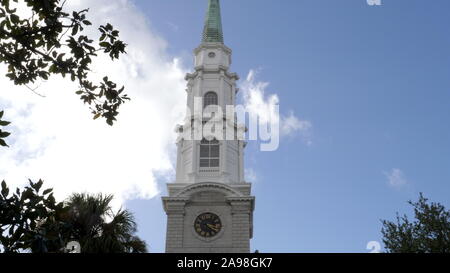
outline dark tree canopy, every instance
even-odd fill
[[[40,179],[36,184],[30,181],[30,185],[22,190],[17,189],[12,195],[5,182],[1,182],[0,207],[0,243],[5,251],[10,253],[28,251],[35,253],[59,253],[64,252],[68,242],[75,241],[80,243],[82,253],[140,253],[147,252],[146,243],[136,235],[137,227],[133,214],[126,210],[113,211],[111,207],[112,195],[105,195],[72,194],[65,202],[56,203],[52,189],[41,190],[43,183]]]
[[[66,1],[52,0],[21,0],[29,9],[31,16],[25,17],[14,8],[19,0],[0,0],[0,63],[7,65],[8,69],[6,76],[17,85],[27,85],[39,80],[46,80],[53,75],[60,75],[64,77],[68,77],[79,85],[79,89],[74,91],[78,94],[83,102],[89,105],[95,119],[101,117],[105,118],[107,123],[112,125],[116,118],[120,105],[130,98],[123,93],[124,87],[118,88],[116,84],[105,75],[101,82],[95,83],[89,79],[90,65],[99,52],[108,54],[112,60],[118,59],[121,54],[125,52],[126,44],[119,39],[119,31],[115,30],[111,24],[102,25],[98,28],[99,36],[96,42],[84,34],[85,27],[92,24],[87,18],[88,9],[70,12],[64,11],[64,5]]]
[[[0,207],[0,242],[3,247],[5,252],[17,252],[28,249],[34,252],[46,252],[45,247],[47,244],[58,245],[62,247],[64,243],[59,236],[59,229],[56,233],[53,231],[45,231],[39,228],[43,219],[51,219],[54,221],[58,221],[60,217],[64,212],[63,204],[56,202],[51,189],[41,190],[43,183],[41,180],[36,183],[30,182],[30,186],[25,187],[22,191],[18,189],[10,195],[10,190],[4,181],[1,184]]]
[[[69,209],[69,215],[68,222],[72,227],[72,238],[75,238],[80,244],[82,253],[142,253],[147,251],[145,242],[135,235],[137,227],[134,217],[131,212],[121,209],[115,213],[111,207],[112,195],[103,195],[73,194],[68,199],[66,204]]]
[[[439,203],[429,202],[421,193],[418,202],[408,201],[414,208],[415,219],[412,221],[405,215],[401,217],[397,214],[396,222],[382,220],[383,226],[382,231],[384,244],[387,252],[396,253],[450,253],[450,211],[445,209],[443,205]]]
[[[102,117],[112,126],[118,114],[119,107],[130,98],[123,92],[125,87],[119,87],[104,74],[101,81],[95,82],[90,78],[92,62],[99,53],[107,54],[113,62],[125,53],[126,44],[119,39],[119,32],[109,23],[98,27],[99,35],[95,39],[87,36],[84,29],[92,24],[87,18],[88,9],[68,12],[64,8],[65,0],[0,0],[0,63],[7,66],[7,77],[17,85],[24,86],[37,93],[30,85],[39,80],[47,80],[52,76],[59,75],[77,83],[79,87],[74,91],[85,104],[89,105],[94,119]],[[30,182],[29,186],[11,193],[5,182],[1,182],[0,207],[0,242],[6,252],[30,251],[35,252],[63,252],[68,241],[78,240],[84,252],[98,253],[103,252],[146,252],[146,243],[135,235],[136,225],[133,215],[127,210],[112,211],[110,204],[113,196],[73,194],[66,202],[56,202],[51,189],[47,189],[41,192],[42,180],[36,183]],[[4,112],[0,110],[0,146],[7,146],[5,139],[11,134],[2,129],[11,123],[2,119]],[[25,4],[29,16],[25,15],[17,10],[17,3]]]

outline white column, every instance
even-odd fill
[[[225,101],[224,86],[224,71],[222,70],[220,70],[219,81],[219,106],[222,107],[223,112],[225,108],[226,99]]]
[[[181,182],[181,181],[185,180],[184,173],[184,165],[182,155],[183,144],[184,140],[179,140],[177,144],[177,154],[176,179],[177,182]]]
[[[239,164],[238,169],[239,177],[238,175],[239,182],[243,182],[245,181],[244,172],[244,141],[238,141],[238,155],[239,159],[238,164]]]

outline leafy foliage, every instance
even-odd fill
[[[382,231],[383,237],[383,241],[388,252],[395,253],[450,253],[450,210],[446,210],[444,206],[439,203],[428,203],[428,200],[421,193],[418,202],[408,201],[414,207],[415,221],[410,221],[406,215],[400,217],[397,213],[397,218],[396,222],[382,220],[383,226]]]
[[[137,227],[133,215],[126,210],[113,211],[110,205],[113,198],[111,195],[104,196],[100,195],[74,194],[65,202],[57,203],[50,188],[41,192],[43,181],[35,183],[30,180],[30,185],[22,191],[18,189],[10,196],[10,191],[5,182],[1,183],[0,208],[0,242],[3,246],[5,252],[13,252],[30,251],[34,253],[46,253],[51,252],[56,253],[65,252],[65,247],[68,242],[74,240],[80,242],[82,253],[138,253],[147,252],[146,243],[135,235]]]
[[[138,230],[133,216],[128,210],[121,210],[114,212],[111,207],[112,195],[102,195],[74,194],[67,200],[67,205],[70,209],[69,223],[73,226],[73,232],[72,236],[80,243],[82,252],[87,253],[138,253],[147,252],[146,243],[133,234]]]
[[[0,146],[8,146],[5,141],[4,138],[8,137],[10,134],[9,132],[3,131],[2,131],[1,127],[4,126],[6,126],[10,124],[10,122],[2,120],[2,119],[4,112],[5,111],[0,111]]]
[[[62,203],[56,203],[55,199],[53,196],[52,189],[47,189],[41,192],[43,181],[39,180],[36,184],[30,181],[30,186],[25,187],[23,191],[17,190],[9,196],[10,191],[5,182],[1,182],[0,209],[0,242],[3,246],[5,252],[18,252],[21,250],[29,249],[33,252],[47,252],[46,247],[47,243],[58,244],[60,249],[64,245],[59,235],[59,232],[55,233],[39,228],[45,219],[52,219],[55,223],[59,217],[65,210]]]
[[[115,30],[110,23],[99,27],[100,36],[98,40],[98,46],[94,46],[94,40],[83,34],[86,26],[90,26],[91,22],[86,17],[88,9],[68,13],[63,10],[65,1],[53,0],[22,0],[31,13],[30,17],[24,18],[12,4],[19,0],[0,0],[0,62],[8,65],[8,73],[5,75],[17,85],[26,85],[34,82],[39,79],[46,80],[52,75],[68,76],[73,81],[78,83],[80,89],[76,92],[84,103],[89,105],[95,120],[102,116],[110,126],[116,119],[119,106],[130,98],[123,93],[124,87],[118,88],[116,84],[105,76],[100,83],[95,84],[88,78],[92,61],[99,51],[109,55],[112,60],[118,59],[121,54],[125,53],[126,44],[119,39],[119,31]]]

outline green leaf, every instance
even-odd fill
[[[6,121],[0,121],[0,126],[6,126],[10,124],[10,122]]]
[[[101,113],[97,113],[93,118],[94,120],[98,119],[101,115]]]
[[[4,132],[0,130],[0,138],[4,138],[8,137],[11,133],[7,132]]]
[[[42,186],[43,182],[44,181],[40,180],[38,182],[30,186],[32,187],[32,188],[36,190],[36,192],[40,192],[39,191]]]
[[[71,35],[73,36],[77,34],[79,29],[79,25],[75,25],[72,29],[72,31]]]
[[[12,23],[17,24],[21,21],[20,20],[19,16],[18,16],[15,14],[11,14],[10,18]]]
[[[2,181],[1,186],[1,194],[6,198],[9,192],[9,189],[8,189],[5,181]]]
[[[54,189],[50,188],[48,189],[47,189],[43,191],[43,195],[49,194],[49,193],[53,191],[53,190]]]
[[[48,201],[54,204],[56,201],[53,195],[53,193],[51,193],[48,198]]]
[[[9,147],[4,140],[0,138],[0,146],[2,146]]]

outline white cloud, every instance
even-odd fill
[[[244,170],[245,180],[248,182],[253,183],[257,181],[257,175],[255,170],[251,168],[247,168]]]
[[[178,32],[180,27],[177,25],[171,22],[167,22],[167,24],[172,31],[177,32]]]
[[[0,109],[6,110],[4,119],[14,122],[7,128],[12,134],[7,140],[11,147],[0,151],[0,179],[4,179],[13,187],[26,184],[28,178],[35,180],[42,178],[45,182],[46,187],[53,187],[58,198],[63,198],[74,191],[101,192],[115,194],[118,205],[126,199],[137,198],[149,198],[158,193],[155,175],[169,178],[173,171],[172,160],[175,138],[173,126],[182,119],[185,105],[185,83],[183,78],[185,73],[177,59],[172,59],[166,52],[167,43],[154,33],[143,15],[129,0],[101,0],[93,1],[81,0],[68,2],[68,9],[78,10],[89,7],[88,19],[93,22],[92,35],[98,36],[96,26],[110,22],[120,31],[121,38],[128,44],[127,55],[122,56],[120,60],[112,64],[109,57],[100,57],[93,67],[93,76],[100,78],[108,74],[112,80],[126,86],[126,91],[133,100],[122,106],[117,122],[112,128],[102,120],[93,121],[89,110],[74,93],[76,86],[57,77],[43,83],[38,90],[45,98],[35,95],[25,88],[15,86],[4,77],[5,67],[0,67]]]
[[[257,72],[254,70],[250,70],[245,81],[241,85],[241,89],[243,92],[243,97],[245,106],[248,111],[255,114],[259,117],[261,121],[265,123],[270,121],[271,117],[275,117],[279,115],[276,111],[275,106],[279,104],[279,97],[275,94],[271,94],[268,96],[265,95],[265,90],[270,83],[264,82],[256,82],[256,76]]]
[[[310,121],[306,120],[301,120],[296,117],[292,111],[291,111],[288,116],[286,116],[282,117],[281,121],[281,125],[280,132],[282,136],[291,136],[297,133],[301,135],[308,146],[313,144],[312,143],[311,136],[312,124]]]
[[[395,168],[388,172],[384,172],[384,174],[386,177],[388,181],[388,185],[395,188],[400,188],[408,183],[407,179],[406,179],[404,174],[402,170]]]
[[[99,79],[106,75],[119,84],[124,84],[132,100],[121,107],[117,123],[111,128],[101,119],[94,121],[88,109],[74,93],[76,86],[64,79],[56,78],[37,84],[39,93],[44,94],[45,98],[35,95],[24,87],[15,86],[3,76],[6,72],[5,66],[0,66],[0,109],[5,110],[5,120],[13,121],[8,129],[12,134],[7,140],[11,147],[0,151],[0,180],[5,179],[11,187],[22,186],[27,183],[28,178],[35,180],[43,178],[46,187],[53,187],[57,198],[61,199],[73,192],[111,193],[116,196],[116,205],[122,204],[125,199],[150,198],[158,194],[157,177],[169,181],[174,172],[173,163],[175,135],[173,127],[183,119],[186,97],[184,76],[185,72],[178,59],[172,58],[166,51],[167,43],[152,30],[144,15],[128,0],[67,1],[67,9],[80,10],[89,6],[88,19],[93,23],[91,35],[98,37],[96,26],[110,22],[120,31],[121,38],[128,44],[127,53],[113,64],[107,56],[101,57],[94,63],[92,74]],[[256,72],[252,69],[242,85],[245,104],[262,118],[267,120],[270,114],[276,114],[274,106],[280,104],[277,94],[264,95],[268,83],[255,81]],[[302,135],[306,143],[310,144],[311,122],[299,119],[291,111],[288,116],[280,116],[280,127],[283,135]],[[253,171],[247,171],[247,179],[257,179]]]
[[[245,81],[241,85],[241,89],[243,93],[244,104],[247,109],[258,116],[262,123],[266,123],[270,121],[272,116],[279,120],[280,136],[291,136],[300,135],[304,142],[308,145],[312,145],[312,123],[307,120],[302,120],[295,116],[294,112],[291,110],[287,116],[280,114],[277,107],[280,102],[279,98],[277,94],[272,94],[266,95],[266,89],[270,83],[256,80],[257,71],[253,70],[250,70]]]

